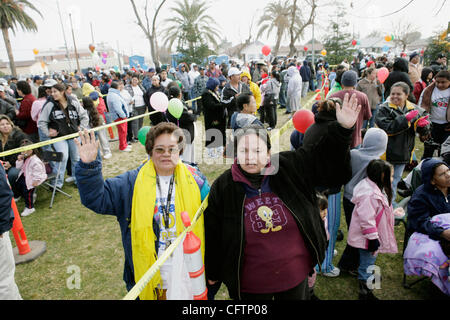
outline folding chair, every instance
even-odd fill
[[[60,174],[63,156],[63,152],[49,151],[42,151],[41,154],[42,154],[42,158],[45,162],[49,162],[51,161],[59,164],[58,165],[57,173],[52,173],[48,175],[47,179],[43,184],[50,188],[46,190],[52,191],[52,195],[50,204],[50,208],[52,208],[56,191],[60,192],[61,193],[70,198],[72,198],[72,196],[66,193],[56,186],[57,182],[57,178]],[[53,185],[51,182],[52,178],[53,180]]]

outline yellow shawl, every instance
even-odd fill
[[[132,203],[131,220],[131,230],[132,252],[133,263],[134,267],[135,280],[136,284],[149,268],[156,262],[157,258],[155,247],[155,243],[156,237],[153,230],[153,220],[156,197],[156,171],[153,163],[150,159],[141,169],[138,174],[135,184]],[[194,178],[191,173],[184,164],[180,161],[175,168],[175,199],[176,225],[177,235],[181,234],[184,229],[180,213],[184,211],[188,212],[192,222],[194,216],[201,204],[201,197],[199,188]],[[158,284],[162,283],[159,270],[138,297],[143,300],[154,300],[157,298],[155,290]],[[202,240],[202,253],[204,256],[204,229],[203,216],[201,216],[193,229],[194,233]]]

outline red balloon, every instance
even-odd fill
[[[357,42],[356,40],[352,40],[352,45],[355,46],[356,46]]]
[[[304,48],[304,51],[308,51],[308,47],[306,45]]]
[[[312,111],[306,109],[302,109],[295,112],[295,113],[292,119],[293,123],[294,126],[296,130],[304,134],[309,127],[315,122],[314,117],[314,115]]]
[[[270,54],[271,50],[272,49],[268,46],[266,45],[262,48],[262,52],[264,56],[268,56]]]
[[[377,71],[377,75],[378,79],[383,84],[389,75],[389,71],[386,67],[382,67]]]

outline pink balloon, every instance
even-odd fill
[[[387,79],[389,75],[389,71],[386,67],[382,67],[377,71],[377,75],[378,79],[381,83],[384,83],[386,79]]]
[[[150,99],[150,103],[152,107],[156,110],[161,112],[165,112],[167,110],[169,102],[168,97],[162,92],[157,92],[153,93]]]
[[[103,52],[102,55],[103,58],[107,58],[108,56],[107,52]]]

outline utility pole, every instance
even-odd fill
[[[119,41],[117,39],[117,51],[119,63],[119,69],[122,70],[121,56],[120,51],[119,45]]]
[[[77,64],[77,69],[79,73],[81,71],[79,63],[78,54],[75,39],[73,28],[72,17],[71,13],[69,13],[70,22],[71,26],[72,35],[74,44],[75,55]]]
[[[313,67],[315,71],[315,54],[314,41],[315,43],[314,34],[315,17],[315,13],[313,18],[312,25],[312,69]]]
[[[92,41],[92,45],[95,45],[94,36],[93,31],[92,22],[90,22],[91,35]]]
[[[67,57],[69,65],[69,70],[72,70],[71,62],[70,57],[70,53],[68,49],[67,41],[65,35],[64,27],[61,14],[59,3],[59,1],[57,0],[56,2],[60,20],[63,36],[65,44],[66,52]]]

